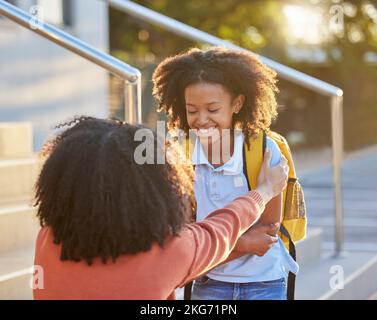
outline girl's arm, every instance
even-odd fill
[[[278,231],[278,227],[281,221],[282,194],[280,194],[267,203],[264,211],[256,224],[243,234],[238,240],[234,249],[229,255],[226,260],[218,264],[221,265],[236,259],[247,254],[255,254],[259,256],[263,256],[268,251],[271,246],[277,242],[278,238],[275,237]]]
[[[255,254],[262,257],[277,240],[274,236],[278,233],[278,228],[270,227],[272,225],[280,224],[282,217],[282,194],[280,194],[272,199],[266,206],[264,211],[256,225],[250,228],[238,241],[234,249],[225,261],[219,264],[224,264],[247,254]],[[261,228],[258,230],[255,228]]]
[[[227,259],[216,266],[216,267],[220,265],[224,264],[241,257],[246,254],[246,253],[234,250],[229,254],[229,255]]]
[[[278,223],[280,223],[282,219],[282,194],[279,194],[279,195],[275,197],[267,204],[265,209],[258,222],[259,223],[263,225],[268,225]]]

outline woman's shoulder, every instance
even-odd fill
[[[44,226],[38,232],[35,244],[36,244],[36,248],[40,248],[49,246],[54,245],[54,239],[53,232],[52,228],[48,226]]]

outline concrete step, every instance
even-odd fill
[[[32,144],[33,135],[31,123],[27,122],[0,122],[0,159],[15,159],[26,158],[31,156],[33,151]]]
[[[354,201],[362,202],[363,201],[371,201],[376,193],[376,187],[372,188],[361,188],[356,185],[351,188],[343,188],[343,193],[344,203],[346,204],[345,209],[350,205],[354,205],[351,203]],[[304,188],[305,198],[306,202],[310,202],[314,200],[328,201],[327,204],[333,204],[335,193],[333,188],[312,188],[308,187]],[[314,209],[315,208],[327,207],[322,203],[316,204],[316,202],[313,202]],[[329,207],[329,205],[326,206]]]
[[[363,243],[361,242],[370,243],[375,243],[377,248],[377,227],[365,227],[353,226],[355,227],[349,226],[344,226],[343,229],[343,233],[344,241],[349,242],[356,242]],[[330,226],[318,225],[315,227],[321,227],[323,231],[323,239],[327,242],[335,240],[335,226]],[[310,226],[314,227],[311,223]]]
[[[322,228],[309,228],[307,232],[307,236],[304,240],[297,242],[296,249],[297,261],[300,266],[300,269],[308,267],[317,261],[321,256],[322,234]],[[176,298],[179,300],[183,300],[183,289],[176,289]]]
[[[30,199],[33,197],[34,185],[40,171],[42,161],[37,156],[33,156],[28,158],[22,159],[0,160],[0,204],[2,203],[26,199]]]
[[[347,211],[369,211],[376,212],[377,205],[377,201],[374,199],[345,199],[343,202],[344,207],[347,208]],[[305,199],[308,212],[311,215],[316,215],[317,213],[326,212],[330,211],[334,209],[334,201],[331,199],[307,198]],[[376,195],[377,189],[374,189],[374,193]]]
[[[377,217],[377,211],[375,210],[348,210],[346,207],[343,211],[343,217],[344,219],[355,218],[369,218],[376,219]],[[322,210],[310,211],[311,214],[310,214],[308,218],[310,222],[312,219],[321,218],[325,218],[335,220],[335,214],[333,209],[331,209],[326,210]],[[376,193],[377,195],[377,190]]]
[[[343,220],[343,226],[346,227],[371,228],[377,228],[377,209],[376,209],[374,217],[364,217],[360,215],[359,217],[344,217]],[[311,217],[310,220],[310,225],[313,226],[325,226],[334,227],[335,225],[335,220],[334,216],[328,216],[324,217]]]
[[[35,244],[35,240],[39,229],[39,224],[35,216],[36,214],[36,209],[24,203],[20,203],[1,207],[0,208],[0,254],[9,252],[32,246]]]
[[[31,283],[34,257],[34,246],[26,249],[20,250],[5,254],[0,254],[0,300],[16,300],[20,299],[25,300],[32,299],[32,291],[30,283]]]
[[[373,252],[377,254],[377,243],[372,241],[371,242],[345,241],[343,243],[343,247],[344,251],[350,251]],[[322,249],[325,250],[336,250],[336,245],[335,241],[323,241],[322,244]]]
[[[334,256],[333,251],[324,251],[320,260],[309,266],[302,268],[297,277],[296,284],[296,299],[301,300],[328,300],[337,299],[341,300],[356,299],[366,299],[377,290],[377,255],[373,252],[347,252],[337,257]],[[341,283],[343,287],[339,286]]]
[[[321,255],[323,236],[323,232],[322,228],[308,228],[306,237],[304,240],[300,241],[296,244],[296,252],[297,262],[301,268],[305,268],[305,267],[310,265],[319,259],[320,259]]]

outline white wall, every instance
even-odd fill
[[[19,26],[7,19],[1,17],[0,22],[0,121],[32,121],[34,128],[34,145],[35,151],[39,148],[48,135],[52,133],[53,126],[75,115],[85,114],[102,117],[106,116],[108,108],[108,73],[95,65],[77,56],[34,33]],[[103,1],[83,0],[73,0],[73,26],[65,29],[66,31],[97,48],[104,51],[108,52],[108,11],[107,6]],[[36,2],[32,0],[19,0],[19,6],[26,10]]]

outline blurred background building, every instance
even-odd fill
[[[107,116],[108,106],[108,73],[77,56],[5,18],[0,15],[0,121],[29,121],[33,124],[34,134],[34,149],[38,150],[44,141],[53,131],[54,126],[72,116],[78,114],[85,114],[103,117]],[[100,1],[82,0],[14,0],[10,2],[32,15],[39,14],[45,22],[50,23],[103,51],[108,51],[109,28],[108,5]]]

